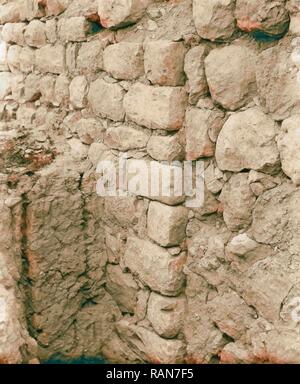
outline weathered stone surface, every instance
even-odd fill
[[[59,20],[58,25],[58,35],[62,42],[74,41],[73,42],[86,40],[87,34],[90,27],[88,22],[85,17],[81,16],[76,17],[64,18]]]
[[[43,7],[40,0],[25,0],[19,2],[20,19],[23,21],[30,21],[36,18],[40,18],[44,16],[45,16],[45,12],[44,5]]]
[[[148,214],[148,219],[147,224],[149,237],[161,245],[165,247],[178,245],[185,237],[185,231],[188,219],[188,210],[183,207],[172,207],[162,204],[158,202],[151,202],[149,207]]]
[[[103,62],[104,70],[111,74],[115,79],[133,80],[143,75],[144,73],[143,49],[141,43],[121,42],[122,43],[113,44],[109,46],[104,50],[103,57]]]
[[[33,72],[35,67],[35,50],[29,47],[23,47],[19,54],[20,66],[20,70],[25,73],[27,74]]]
[[[157,161],[146,161],[142,159],[128,159],[126,163],[127,167],[127,189],[129,193],[138,196],[142,196],[152,200],[156,200],[168,205],[177,205],[185,201],[184,191],[181,190],[181,182],[182,168],[176,162],[173,164],[162,163]],[[154,175],[152,180],[151,174],[152,170]]]
[[[0,100],[4,100],[11,92],[12,79],[13,75],[9,72],[1,72],[0,75]]]
[[[125,118],[125,113],[123,107],[123,103],[124,91],[119,84],[112,84],[108,83],[102,79],[99,79],[90,84],[90,89],[88,95],[88,99],[92,109],[96,115],[103,117],[108,118],[114,121],[121,121]]]
[[[68,5],[70,5],[70,3],[73,3],[69,0],[44,0],[45,3],[46,1],[46,10],[47,16],[57,16],[63,12],[64,12]]]
[[[186,115],[185,132],[186,130],[186,156],[187,160],[195,160],[202,157],[210,157],[214,155],[215,149],[215,144],[211,140],[209,136],[209,130],[220,130],[223,124],[224,118],[223,112],[216,110],[207,110],[195,108],[191,108],[187,110]]]
[[[282,162],[282,168],[288,177],[289,176],[296,185],[300,185],[300,156],[299,149],[300,125],[299,127],[300,119],[300,115],[296,115],[287,119],[283,122],[282,127],[280,134],[278,138],[278,145]]]
[[[130,324],[128,320],[124,319],[117,324],[117,329],[120,336],[126,340],[126,341],[137,354],[140,355],[142,360],[158,364],[169,364],[182,363],[184,359],[185,347],[184,343],[180,340],[167,340],[160,337],[154,332],[142,326]]]
[[[79,109],[84,107],[86,104],[86,97],[88,93],[88,84],[87,80],[85,76],[76,76],[78,77],[74,77],[70,84],[70,101],[73,106],[74,107]]]
[[[81,73],[96,72],[103,68],[103,51],[104,47],[102,42],[97,40],[91,40],[93,41],[82,43],[82,44],[78,52],[76,63],[77,68]]]
[[[8,43],[12,44],[14,43],[20,45],[24,45],[25,41],[24,40],[24,32],[26,25],[25,23],[8,23],[3,26],[1,33],[2,40],[3,40]]]
[[[86,119],[80,119],[76,125],[76,130],[79,137],[81,141],[85,144],[89,145],[99,140],[103,137],[104,128],[100,121],[97,120],[93,118],[90,118]]]
[[[145,284],[155,291],[167,296],[177,296],[181,291],[184,280],[184,276],[182,272],[185,257],[181,256],[174,258],[164,249],[146,240],[141,240],[130,236],[127,241],[127,248],[123,258],[124,265]]]
[[[107,267],[107,282],[106,286],[107,290],[118,304],[122,312],[134,313],[135,308],[137,299],[138,286],[134,280],[131,274],[123,272],[119,265],[110,265],[110,263]]]
[[[159,161],[167,161],[171,162],[177,160],[181,160],[183,156],[183,148],[180,142],[180,140],[177,134],[170,136],[158,136],[152,135],[148,142],[147,147],[147,151],[152,158]]]
[[[69,80],[67,76],[63,74],[62,74],[57,77],[55,87],[55,103],[59,105],[63,104],[67,104],[69,100]]]
[[[37,50],[36,51],[36,66],[39,71],[43,73],[48,73],[46,72],[57,74],[62,74],[65,70],[65,51],[63,45],[52,46],[48,45]]]
[[[160,336],[166,338],[172,338],[176,337],[181,330],[183,325],[184,318],[186,310],[186,299],[183,295],[175,298],[163,296],[153,292],[150,296],[148,303],[147,313],[147,317],[156,332]]]
[[[225,179],[224,175],[220,170],[220,169],[216,167],[212,163],[205,169],[204,174],[205,184],[208,190],[209,191],[215,194],[218,193],[222,190],[223,186],[225,183]]]
[[[255,311],[247,305],[245,301],[234,291],[230,291],[218,296],[214,299],[208,303],[208,309],[211,314],[212,319],[217,325],[220,330],[227,335],[234,339],[238,339],[244,336],[247,330],[255,318]]]
[[[128,25],[134,23],[138,20],[143,16],[145,10],[149,4],[151,0],[98,0],[98,11],[100,18],[101,23],[103,27],[108,28],[119,27]]]
[[[244,46],[233,45],[215,49],[211,51],[205,60],[205,68],[210,92],[213,100],[225,108],[231,110],[235,110],[247,104],[252,100],[256,87],[255,67],[256,59],[255,51]]]
[[[243,112],[239,112],[231,115],[224,125],[218,137],[216,149],[216,158],[218,166],[221,170],[226,170],[236,172],[249,169],[266,172],[273,172],[279,169],[279,154],[275,139],[278,132],[278,126],[272,119],[257,108],[252,108]]]
[[[9,68],[8,67],[7,59],[8,49],[9,46],[8,45],[6,42],[2,41],[1,43],[0,41],[0,71],[8,71]]]
[[[150,133],[143,130],[139,130],[128,125],[119,125],[121,126],[112,127],[108,128],[106,132],[105,139],[106,144],[112,148],[117,149],[122,151],[126,151],[132,149],[138,149],[145,148],[150,137]]]
[[[258,247],[258,243],[252,239],[245,233],[238,235],[233,238],[228,245],[227,250],[239,256],[244,256],[248,253],[254,250]]]
[[[188,84],[189,100],[193,105],[198,101],[200,97],[208,93],[208,86],[206,78],[204,62],[205,58],[209,52],[208,48],[204,45],[200,45],[190,49],[187,53],[185,57],[184,70],[188,80]]]
[[[163,86],[175,86],[184,85],[185,81],[184,66],[184,60],[186,52],[187,51],[183,44],[179,42],[175,42],[164,40],[159,41],[150,41],[145,44],[145,72],[148,79],[152,84],[157,84]]]
[[[124,99],[124,107],[128,118],[138,124],[153,129],[178,130],[182,127],[184,118],[185,108],[187,99],[186,94],[184,89],[180,87],[152,87],[137,83],[130,88]]]
[[[233,34],[235,30],[235,20],[234,15],[235,1],[231,0],[193,0],[193,18],[198,33],[202,38],[214,41],[229,39]]]
[[[0,24],[11,23],[16,23],[20,21],[20,11],[17,3],[10,2],[2,5],[1,3],[0,8]]]
[[[296,42],[294,49],[294,54],[291,54],[290,41],[284,39],[280,45],[267,49],[260,54],[256,69],[257,85],[261,103],[267,113],[270,113],[275,120],[283,120],[300,111],[299,73],[298,55],[297,51],[300,45]]]
[[[55,78],[51,75],[47,75],[43,77],[42,77],[40,81],[39,90],[41,94],[41,101],[49,105],[54,103],[54,94],[55,82]]]
[[[229,181],[224,187],[220,196],[221,201],[223,206],[223,212],[224,220],[229,230],[236,231],[246,227],[251,223],[252,219],[251,215],[256,199],[249,186],[248,179],[248,175],[245,173],[241,173],[232,176]]]
[[[55,19],[49,19],[51,20],[47,20],[45,24],[45,31],[47,39],[50,43],[55,43],[57,39],[57,23]]]
[[[30,46],[37,48],[40,48],[46,45],[46,34],[45,23],[42,22],[38,20],[32,20],[28,25],[26,28],[24,35],[25,42]]]
[[[274,1],[272,0],[237,0],[235,12],[238,27],[245,32],[260,31],[266,32],[275,35],[279,35],[287,30],[289,19],[288,11],[285,7],[285,0]]]
[[[22,51],[22,47],[21,47],[17,45],[11,45],[8,50],[7,55],[7,62],[9,69],[12,73],[18,73],[20,70],[20,55]]]

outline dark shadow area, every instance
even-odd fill
[[[54,357],[49,359],[42,362],[42,364],[49,365],[65,364],[70,365],[76,365],[76,364],[80,365],[85,364],[83,365],[89,364],[93,365],[98,364],[106,364],[107,362],[103,359],[99,357],[87,357],[83,356],[78,358],[72,359],[68,359],[60,357]]]

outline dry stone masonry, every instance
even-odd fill
[[[0,247],[0,363],[34,363],[52,358],[102,357],[111,362],[126,363],[300,363],[300,154],[300,1],[294,0],[0,0]],[[203,206],[189,209],[185,204],[185,197],[152,197],[144,191],[129,196],[99,197],[96,192],[98,161],[105,160],[116,162],[125,152],[134,167],[144,161],[167,162],[189,160],[203,160],[205,185]]]

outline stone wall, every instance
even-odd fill
[[[0,360],[4,362],[33,362],[53,357],[69,359],[85,356],[101,356],[112,362],[259,363],[300,362],[300,324],[293,315],[300,304],[300,189],[299,124],[300,118],[300,4],[293,0],[2,0],[0,4],[0,162],[1,166],[0,339]],[[148,196],[100,197],[96,194],[96,166],[100,160],[116,161],[124,151],[131,159],[163,161],[202,160],[205,165],[205,201],[201,208],[187,208],[182,199],[153,199]]]

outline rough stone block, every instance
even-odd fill
[[[111,127],[107,129],[105,137],[105,143],[113,149],[117,149],[121,151],[127,151],[131,149],[140,149],[146,147],[150,136],[150,132],[146,132],[145,130],[139,130],[130,126],[126,125],[119,125],[121,126]]]
[[[160,336],[166,338],[172,338],[176,337],[181,330],[183,325],[184,318],[186,310],[186,299],[183,295],[175,298],[162,296],[156,293],[152,292],[149,298],[147,312],[147,317],[156,332]]]
[[[256,56],[253,50],[243,46],[236,46],[233,45],[215,49],[211,51],[205,60],[205,68],[210,92],[213,100],[222,105],[225,109],[234,110],[244,106],[252,100],[256,89],[256,79],[255,72]]]
[[[159,161],[167,161],[171,162],[177,160],[181,160],[183,157],[183,148],[180,142],[180,139],[177,134],[170,136],[157,136],[153,135],[148,142],[147,147],[147,151],[152,158]]]
[[[279,35],[286,31],[289,23],[289,15],[285,6],[286,0],[237,0],[236,4],[235,15],[237,20],[237,24],[240,29],[246,32],[261,31],[274,35]]]
[[[153,129],[178,130],[182,127],[187,99],[187,97],[184,89],[180,87],[151,87],[140,83],[136,83],[129,90],[124,99],[124,107],[128,118],[138,124]]]
[[[184,66],[184,58],[187,51],[182,42],[175,42],[164,40],[158,40],[160,41],[147,42],[145,45],[145,54],[144,58],[145,62],[145,72],[148,79],[151,83],[163,86],[175,86],[184,85],[185,81]]]
[[[38,20],[34,20],[29,23],[27,27],[24,35],[25,41],[28,45],[36,48],[40,48],[46,45],[47,40],[46,37],[46,32],[45,23],[42,22]]]
[[[95,40],[90,41],[82,43],[82,44],[78,52],[76,63],[77,68],[80,73],[86,73],[97,72],[103,68],[103,53],[104,45],[101,41]]]
[[[31,73],[34,71],[35,65],[35,50],[29,47],[23,47],[19,54],[20,66],[20,70],[26,74]]]
[[[90,90],[88,94],[88,99],[92,109],[96,115],[116,121],[120,121],[124,120],[125,112],[123,106],[124,91],[122,87],[118,84],[114,84],[108,83],[102,79],[99,79],[90,84]]]
[[[24,38],[24,32],[26,25],[25,23],[8,23],[3,26],[3,28],[1,32],[1,36],[2,40],[10,44],[17,44],[22,46],[25,43]]]
[[[144,71],[143,53],[143,49],[140,43],[123,42],[119,43],[110,45],[104,50],[103,57],[104,70],[112,75],[115,79],[133,80],[143,75]]]
[[[278,126],[272,119],[257,108],[252,108],[243,112],[239,112],[230,116],[224,125],[218,137],[216,149],[216,158],[218,165],[221,170],[226,170],[236,172],[249,169],[266,172],[273,172],[279,169],[279,153],[275,139],[278,133]]]
[[[161,245],[166,247],[178,245],[185,237],[185,231],[188,219],[188,210],[184,207],[173,207],[162,204],[158,202],[151,202],[149,207],[147,224],[149,237]]]
[[[84,108],[86,104],[86,99],[88,92],[88,84],[87,80],[85,76],[76,76],[78,77],[74,77],[70,84],[70,101],[74,108]]]
[[[61,45],[52,46],[48,45],[36,50],[36,67],[40,72],[45,73],[62,74],[65,70],[65,50],[63,46]]]
[[[89,23],[84,16],[79,16],[77,17],[63,18],[59,20],[57,28],[58,28],[58,36],[62,42],[74,42],[78,41],[78,42],[86,40],[88,31],[90,27]]]
[[[184,70],[186,74],[188,80],[187,85],[188,85],[189,99],[192,104],[194,104],[198,101],[200,97],[208,93],[208,86],[206,78],[204,62],[205,58],[209,52],[208,48],[204,45],[200,45],[190,49],[187,53],[185,57]]]
[[[17,3],[15,2],[11,2],[3,5],[0,5],[0,24],[11,23],[16,23],[20,21],[20,11]]]
[[[168,252],[168,251],[148,241],[139,239],[134,237],[129,237],[127,240],[127,248],[124,255],[123,260],[124,265],[146,285],[150,287],[154,291],[159,292],[164,295],[169,296],[177,296],[181,291],[184,280],[183,267],[186,258],[182,256],[176,257],[172,257]]]
[[[282,168],[286,175],[291,178],[296,185],[300,185],[300,145],[299,141],[300,133],[300,115],[294,115],[288,119],[284,120],[280,134],[278,138],[278,145],[280,153],[282,164]]]
[[[132,24],[134,23],[142,17],[148,5],[150,4],[151,0],[98,0],[98,12],[102,26],[106,28],[116,28]]]
[[[251,224],[252,218],[251,214],[255,204],[256,198],[250,188],[248,181],[248,173],[240,173],[238,174],[234,174],[230,179],[225,185],[220,196],[220,200],[223,206],[223,214],[224,220],[229,230],[233,231],[237,231],[246,227]]]
[[[234,16],[235,2],[234,0],[193,0],[193,17],[196,28],[199,35],[202,38],[214,41],[223,41],[229,39],[233,34],[235,30],[235,20]]]
[[[108,264],[106,270],[107,274],[107,278],[106,289],[112,296],[119,306],[121,311],[129,313],[134,313],[136,305],[137,299],[138,286],[130,273],[124,273],[119,265],[114,265]]]
[[[224,115],[221,111],[213,110],[208,110],[196,108],[191,108],[187,110],[186,115],[185,132],[186,130],[186,154],[187,160],[196,160],[203,157],[210,157],[214,155],[215,149],[215,143],[212,142],[209,136],[209,130],[217,128],[216,129],[220,130],[223,124],[224,119]]]

